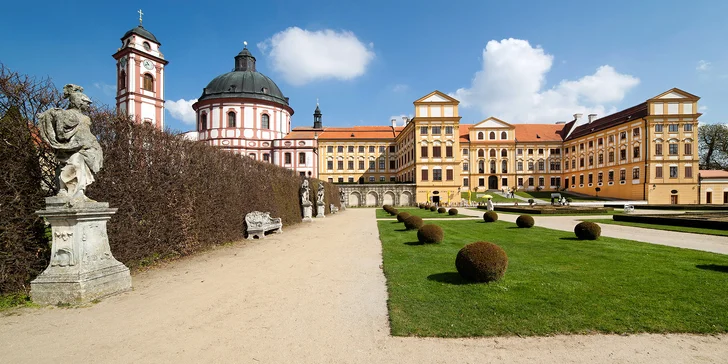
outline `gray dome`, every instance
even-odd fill
[[[277,85],[268,77],[256,71],[255,66],[255,59],[249,51],[245,47],[235,58],[235,70],[231,72],[220,75],[213,79],[203,90],[202,96],[199,97],[198,101],[223,98],[248,98],[264,100],[273,102],[288,106],[288,98],[284,96]]]
[[[139,35],[156,43],[161,45],[161,44],[152,33],[146,30],[143,26],[139,25],[125,33],[123,37],[121,39],[122,41],[133,34],[135,34]]]

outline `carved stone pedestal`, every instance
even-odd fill
[[[302,222],[311,222],[312,220],[312,212],[313,210],[312,205],[309,201],[307,204],[303,204],[303,215]]]
[[[117,210],[116,208],[108,208],[108,203],[88,202],[69,207],[61,198],[52,197],[46,199],[46,209],[35,212],[50,222],[52,229],[52,245],[51,260],[47,269],[31,282],[31,298],[37,304],[78,304],[90,302],[96,299],[132,289],[129,269],[114,258],[110,250],[107,233],[106,223]]]
[[[323,203],[319,203],[318,205],[317,203],[317,213],[316,217],[319,218],[324,218],[325,216],[325,206]]]

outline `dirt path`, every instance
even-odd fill
[[[0,363],[230,363],[473,363],[496,362],[519,363],[592,363],[607,362],[630,363],[725,363],[728,357],[728,336],[660,335],[601,335],[522,338],[446,339],[395,338],[388,335],[385,280],[381,270],[381,251],[373,209],[351,209],[334,216],[284,230],[284,234],[271,236],[264,240],[225,247],[133,276],[134,290],[85,308],[60,308],[23,309],[10,316],[0,316]]]

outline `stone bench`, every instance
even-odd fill
[[[331,214],[334,214],[338,212],[338,208],[333,204],[330,204],[330,208]]]
[[[632,205],[627,204],[625,205],[624,206],[624,213],[630,213],[634,212],[634,206]]]
[[[245,220],[247,227],[248,239],[253,239],[256,237],[260,239],[264,238],[267,231],[275,230],[275,233],[282,233],[282,223],[281,218],[272,218],[268,212],[253,211],[246,215]]]

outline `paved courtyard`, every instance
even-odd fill
[[[339,214],[286,229],[283,234],[252,242],[234,244],[133,275],[134,290],[83,308],[62,308],[22,309],[0,316],[0,363],[53,363],[62,362],[117,363],[491,363],[726,363],[728,359],[728,335],[707,336],[691,335],[583,335],[523,338],[518,337],[461,339],[389,337],[386,282],[381,269],[381,245],[379,241],[374,209],[350,209]],[[638,230],[624,233],[636,240],[657,234],[653,231]],[[537,224],[544,226],[568,224],[556,218],[537,218]],[[705,236],[700,235],[684,242],[700,248]],[[728,244],[728,239],[711,243],[723,250]],[[618,234],[609,226],[603,225],[604,235]]]

